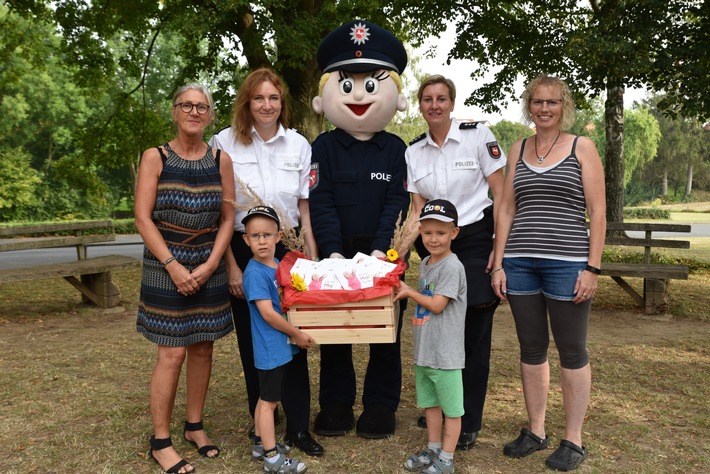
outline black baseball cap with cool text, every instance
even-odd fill
[[[458,218],[458,214],[456,208],[450,201],[442,199],[434,199],[426,203],[423,208],[419,220],[432,219],[444,222],[453,222],[455,226],[457,226]]]
[[[242,224],[246,225],[250,218],[256,215],[260,215],[268,217],[276,221],[278,229],[282,228],[281,227],[279,218],[277,212],[273,208],[266,206],[256,206],[248,210],[247,215],[241,220]]]

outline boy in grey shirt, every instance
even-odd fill
[[[410,455],[404,463],[405,468],[413,472],[450,474],[454,472],[453,456],[461,427],[461,417],[464,413],[463,402],[463,388],[461,370],[465,366],[464,334],[466,303],[466,279],[463,265],[451,250],[451,242],[459,232],[456,209],[448,200],[431,200],[423,207],[420,219],[422,240],[430,255],[421,261],[418,291],[401,282],[395,293],[395,300],[409,297],[417,303],[413,320],[414,352],[417,404],[425,409],[427,424],[428,447],[420,453]],[[442,412],[446,419],[442,438]]]

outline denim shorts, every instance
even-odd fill
[[[587,262],[575,262],[542,258],[517,257],[503,259],[503,266],[506,276],[507,295],[532,295],[542,293],[549,298],[562,301],[572,301],[575,296],[574,290],[577,279],[586,266]]]

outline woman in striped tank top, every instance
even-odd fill
[[[503,194],[497,207],[495,253],[492,284],[496,296],[509,301],[514,318],[520,346],[521,371],[528,421],[518,437],[504,447],[504,454],[516,459],[548,447],[550,441],[545,433],[545,416],[549,383],[549,365],[547,357],[549,342],[548,319],[559,355],[566,426],[560,445],[546,460],[547,467],[564,471],[576,469],[588,454],[582,443],[582,426],[589,400],[591,385],[591,372],[586,344],[591,299],[596,291],[606,228],[603,166],[594,144],[590,139],[563,132],[574,123],[574,103],[568,86],[558,78],[540,75],[528,85],[523,95],[523,116],[535,125],[536,136],[513,144],[508,155],[507,172]],[[586,227],[587,214],[589,218],[589,233]]]

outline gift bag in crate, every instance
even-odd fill
[[[390,343],[396,340],[399,309],[399,302],[393,302],[393,288],[399,281],[406,268],[406,264],[401,260],[396,260],[394,269],[382,278],[375,278],[373,287],[354,290],[312,290],[298,291],[293,288],[290,270],[298,258],[306,258],[302,253],[290,252],[284,256],[277,270],[277,278],[283,289],[282,309],[292,324],[310,335],[320,344],[369,343]]]

